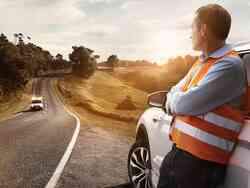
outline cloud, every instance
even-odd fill
[[[181,17],[176,19],[172,25],[175,28],[179,30],[187,30],[191,28],[191,25],[194,17],[194,13],[189,13]]]
[[[126,1],[121,5],[121,9],[128,10],[134,9],[138,10],[143,4],[143,2],[141,1]]]
[[[116,1],[114,0],[87,0],[91,3],[110,3]]]
[[[17,32],[18,30],[21,32],[37,33],[38,32],[56,32],[63,29],[68,26],[74,23],[79,23],[77,22],[83,21],[86,15],[83,11],[79,11],[75,6],[74,1],[65,1],[67,0],[59,1],[54,1],[50,5],[44,6],[40,6],[40,2],[39,4],[38,1],[33,1],[28,0],[20,2],[14,1],[10,3],[5,3],[5,8],[1,8],[0,16],[5,19],[5,25],[3,29],[8,30],[12,30],[12,32]]]
[[[192,22],[193,12],[199,7],[212,1],[207,0],[202,1],[198,0],[187,1],[181,0],[170,1],[162,0],[155,1],[149,0],[22,0],[0,0],[0,6],[1,10],[0,14],[2,21],[0,24],[1,32],[7,33],[11,40],[14,32],[21,32],[32,36],[33,42],[50,50],[54,53],[58,52],[66,55],[71,52],[71,45],[85,45],[95,50],[104,59],[111,54],[117,54],[119,57],[127,59],[140,59],[159,60],[180,54],[190,53],[191,42],[188,37],[190,34],[190,26]],[[249,17],[249,13],[250,9],[248,0],[237,1],[229,0],[219,2],[232,13],[233,23],[229,41],[234,42],[241,41],[245,39],[249,39],[250,26],[247,25]]]

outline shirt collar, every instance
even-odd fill
[[[223,56],[232,50],[232,46],[228,44],[225,44],[224,46],[220,48],[213,52],[212,52],[209,54],[208,55],[206,58],[204,53],[203,52],[200,56],[200,60],[203,62],[207,60],[209,58],[219,58]]]

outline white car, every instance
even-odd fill
[[[140,117],[137,124],[135,143],[132,146],[129,152],[128,159],[128,172],[131,183],[136,188],[156,188],[159,178],[159,169],[166,154],[171,150],[172,144],[168,136],[170,123],[173,118],[165,113],[166,91],[160,91],[151,94],[148,98],[148,103],[149,107]],[[239,137],[239,142],[230,161],[225,180],[224,185],[219,188],[250,188],[250,120],[246,118],[245,125]],[[250,77],[250,48],[237,50],[246,66],[249,77]],[[250,83],[249,79],[247,83]]]
[[[33,97],[32,100],[30,107],[31,110],[43,110],[44,108],[44,106],[43,97]]]

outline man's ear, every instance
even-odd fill
[[[200,30],[200,34],[202,38],[206,38],[207,34],[208,30],[207,32],[208,28],[206,24],[201,24]]]

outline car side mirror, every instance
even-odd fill
[[[148,105],[152,107],[156,107],[165,109],[165,105],[167,98],[167,91],[157,91],[159,92],[155,92],[148,95]]]

